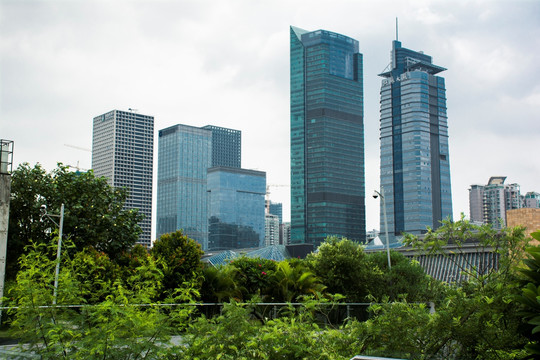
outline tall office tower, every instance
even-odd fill
[[[259,171],[226,167],[214,167],[208,169],[209,219],[208,250],[223,250],[256,247],[263,246],[265,234],[265,207],[266,173]]]
[[[363,120],[363,58],[357,40],[335,33],[323,30],[310,32],[294,27],[290,27],[290,99],[291,122],[290,126],[291,146],[291,242],[319,244],[329,235],[343,236],[355,241],[364,241],[365,235],[364,131]]]
[[[92,166],[95,175],[99,177],[103,176],[107,178],[109,184],[115,187],[126,187],[129,191],[129,196],[125,203],[126,208],[138,209],[144,217],[140,224],[142,232],[139,238],[139,243],[145,246],[151,246],[152,196],[153,152],[154,126],[154,117],[129,111],[114,110],[93,118]]]
[[[470,217],[470,221],[476,223],[483,223],[483,204],[484,190],[484,186],[480,185],[471,185],[471,187],[469,190],[469,197]]]
[[[163,234],[182,229],[185,235],[199,242],[205,251],[208,246],[208,205],[207,182],[207,169],[211,166],[212,154],[212,131],[180,124],[159,131],[158,150],[157,219],[157,238]]]
[[[210,125],[208,125],[201,128],[212,132],[212,163],[211,167],[216,167],[221,166],[239,168],[241,167],[241,131]]]
[[[446,69],[433,64],[430,56],[401,47],[401,42],[395,40],[393,44],[391,69],[380,74],[382,77],[380,119],[381,156],[380,183],[384,188],[388,222],[388,231],[393,241],[404,232],[418,235],[426,232],[426,227],[438,228],[441,220],[452,216],[452,209],[445,88],[444,78],[434,75]],[[384,221],[384,214],[381,206],[381,225]]]

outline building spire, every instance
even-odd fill
[[[396,17],[396,41],[399,41],[398,36],[398,17]]]

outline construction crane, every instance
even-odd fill
[[[65,144],[63,145],[69,147],[84,151],[88,152],[92,152],[92,150],[90,149],[81,147],[68,144]]]
[[[89,169],[82,168],[79,166],[79,162],[77,159],[77,164],[76,166],[72,165],[65,165],[69,168],[73,168],[76,169],[77,172],[84,171],[88,171]],[[87,152],[92,152],[90,149],[73,145],[68,144],[64,144],[64,146],[70,147],[76,149]]]

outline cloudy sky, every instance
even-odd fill
[[[463,212],[468,216],[468,189],[471,184],[485,184],[492,175],[508,176],[507,183],[520,183],[522,192],[540,191],[540,0],[472,1],[465,0],[437,1],[298,0],[58,1],[0,0],[0,138],[15,140],[15,163],[39,163],[52,170],[57,162],[91,168],[91,154],[83,149],[91,149],[93,117],[113,109],[135,108],[141,113],[155,116],[155,131],[179,123],[197,126],[210,124],[242,130],[242,167],[267,171],[267,183],[275,185],[289,185],[289,25],[309,30],[326,29],[358,39],[364,57],[367,229],[379,228],[378,202],[369,196],[379,185],[379,75],[390,62],[391,41],[395,39],[395,18],[399,17],[399,39],[405,47],[431,55],[435,64],[449,69],[440,75],[446,78],[454,218]],[[270,198],[284,203],[284,218],[289,219],[289,187],[273,185]]]

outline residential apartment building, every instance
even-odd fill
[[[138,242],[145,246],[150,246],[152,241],[151,235],[152,219],[152,191],[153,159],[154,129],[154,117],[131,111],[113,110],[93,118],[92,163],[92,169],[97,177],[106,177],[109,185],[119,188],[127,188],[129,192],[125,207],[129,209],[137,209],[144,217],[140,224],[142,231]]]

